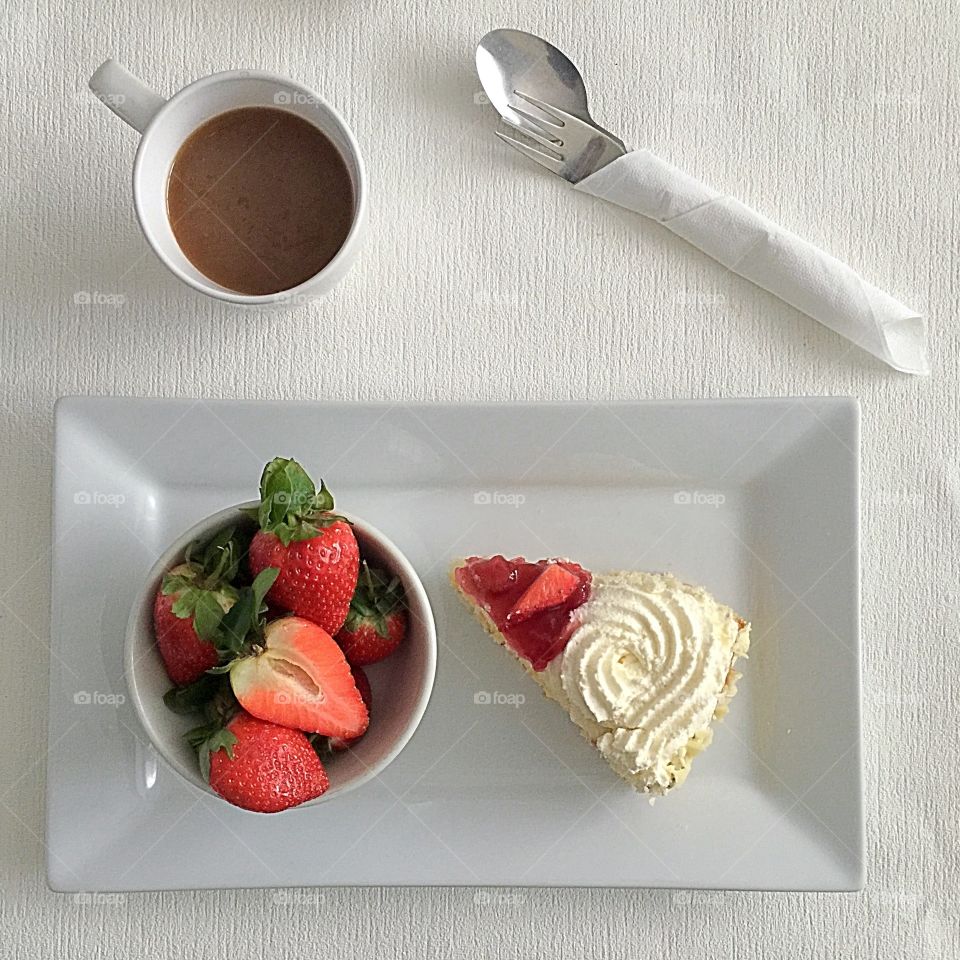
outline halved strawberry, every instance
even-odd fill
[[[233,661],[228,668],[234,694],[244,709],[258,718],[308,732],[349,739],[360,735],[366,730],[369,720],[367,709],[340,648],[324,630],[312,621],[298,617],[286,617],[267,624],[261,641],[253,647],[252,654]]]
[[[580,585],[580,578],[559,563],[553,563],[546,566],[520,597],[512,610],[507,616],[507,622],[519,623],[540,612],[559,606],[568,600]]]
[[[372,709],[372,692],[370,684],[365,672],[358,666],[353,666],[352,672],[357,688],[369,714]],[[363,735],[347,739],[336,737],[328,738],[328,747],[334,752],[341,752],[347,750],[359,740],[362,739]]]
[[[280,572],[267,598],[271,604],[312,620],[333,636],[345,621],[356,585],[359,565],[359,547],[350,525],[342,518],[332,513],[334,500],[322,481],[319,491],[300,464],[291,459],[277,458],[265,466],[260,485],[261,503],[255,512],[260,528],[250,545],[249,564],[253,575],[273,566]]]
[[[329,781],[322,763],[307,738],[302,732],[259,719],[241,711],[224,728],[193,731],[188,735],[201,754],[201,765],[213,790],[230,803],[248,810],[268,813],[280,811],[320,796],[328,789]]]
[[[335,637],[349,663],[353,666],[369,665],[385,658],[395,651],[406,635],[407,623],[404,592],[398,577],[390,577],[384,572],[370,567],[364,561],[345,624]]]

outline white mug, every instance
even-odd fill
[[[317,94],[293,81],[264,72],[243,70],[216,73],[191,83],[167,100],[143,84],[112,58],[100,66],[88,83],[98,98],[142,135],[134,163],[133,190],[136,213],[146,239],[162,262],[186,284],[212,297],[235,304],[250,305],[295,304],[325,295],[347,272],[358,251],[367,220],[367,183],[362,158],[353,134],[339,114]],[[182,252],[170,224],[166,197],[168,180],[176,153],[190,134],[206,121],[231,109],[250,106],[278,107],[297,114],[320,129],[336,145],[349,170],[354,193],[354,219],[344,243],[331,261],[320,272],[293,288],[271,294],[252,296],[229,290],[202,274]]]

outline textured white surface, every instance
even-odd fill
[[[486,0],[468,5],[404,2],[195,4],[108,0],[99,4],[27,4],[9,18],[3,61],[3,283],[2,363],[4,536],[0,620],[4,658],[0,695],[3,726],[0,939],[8,956],[125,957],[147,945],[154,956],[314,956],[335,946],[338,956],[616,956],[628,954],[949,957],[960,953],[955,895],[960,875],[958,700],[958,348],[957,204],[960,41],[953,4],[918,0],[832,4],[630,1],[581,5]],[[860,395],[864,414],[864,670],[869,864],[867,890],[852,896],[450,890],[184,893],[89,902],[46,892],[41,863],[52,402],[64,393],[331,398],[624,398],[823,393]],[[251,315],[192,300],[146,251],[128,200],[134,136],[85,91],[86,77],[111,52],[166,93],[211,70],[247,66],[283,72],[317,88],[341,108],[367,150],[373,191],[371,237],[356,269],[330,300],[287,314]],[[662,228],[572,192],[496,142],[471,67],[476,38],[494,26],[521,26],[552,38],[583,67],[599,120],[821,245],[930,318],[934,375],[929,381],[901,376],[682,244]],[[76,305],[80,292],[125,298],[123,304]]]

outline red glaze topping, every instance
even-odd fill
[[[541,671],[563,650],[573,630],[572,612],[590,598],[591,574],[577,564],[563,560],[543,560],[531,563],[520,557],[509,560],[498,554],[489,558],[470,557],[455,573],[458,586],[487,612],[514,652],[530,663],[534,670]],[[554,569],[545,575],[548,567],[562,567],[567,573],[559,577]]]

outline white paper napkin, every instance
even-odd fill
[[[577,184],[577,189],[614,203],[655,220],[727,267],[837,332],[900,371],[915,374],[929,374],[924,318],[862,278],[852,268],[734,199],[721,194],[644,149],[627,153]]]

